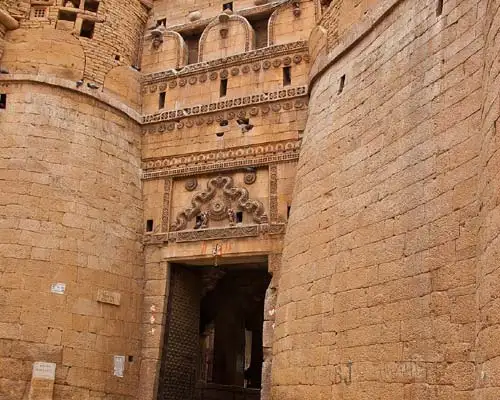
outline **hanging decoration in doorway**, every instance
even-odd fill
[[[214,258],[214,266],[217,267],[218,265],[218,257],[221,257],[222,255],[222,245],[220,244],[216,244],[212,251],[212,254]]]

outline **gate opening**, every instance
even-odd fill
[[[158,399],[163,400],[260,400],[260,396],[263,356],[263,332],[265,292],[271,280],[266,263],[226,265],[222,267],[183,265],[172,265],[160,380]]]

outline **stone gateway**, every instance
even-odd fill
[[[500,127],[500,0],[0,0],[0,399],[155,400],[500,400]]]

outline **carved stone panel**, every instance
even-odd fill
[[[234,224],[234,210],[247,213],[251,216],[253,222],[258,224],[267,223],[268,219],[264,205],[260,200],[252,199],[248,189],[243,185],[239,186],[235,185],[233,177],[229,175],[218,175],[207,180],[205,189],[197,192],[192,196],[190,202],[181,211],[177,213],[175,220],[172,224],[171,230],[178,231],[189,229],[188,223],[196,219],[195,229],[203,229],[208,227],[209,221],[218,221],[227,220],[228,224]]]

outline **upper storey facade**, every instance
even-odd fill
[[[287,86],[294,87],[303,86],[307,83],[308,61],[306,41],[320,13],[319,4],[312,1],[295,2],[285,1],[270,2],[254,1],[217,2],[213,4],[206,2],[194,2],[190,3],[157,1],[150,16],[149,28],[144,38],[144,42],[141,68],[144,75],[143,111],[145,123],[178,119],[186,114],[163,114],[165,110],[178,110],[204,103],[212,103],[245,95],[268,93]]]

